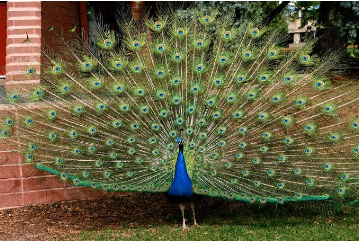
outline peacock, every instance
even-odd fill
[[[254,21],[244,21],[244,28],[234,25],[234,15],[212,11],[208,13],[196,12],[184,18],[174,15],[162,15],[149,17],[142,22],[134,20],[125,23],[119,22],[119,29],[113,30],[99,20],[95,24],[93,37],[86,38],[73,29],[68,33],[74,37],[72,41],[50,28],[62,46],[54,50],[44,46],[40,85],[16,86],[8,93],[9,111],[2,115],[1,138],[24,156],[24,161],[39,169],[59,176],[62,181],[69,181],[75,186],[85,186],[106,191],[164,193],[170,201],[178,203],[183,219],[182,228],[186,231],[185,204],[190,202],[193,213],[193,224],[196,226],[194,196],[209,196],[259,204],[296,202],[327,199],[343,203],[358,199],[358,83],[347,80],[338,80],[326,73],[338,65],[342,57],[339,51],[332,51],[321,57],[312,53],[312,39],[299,49],[288,51],[281,47],[287,37],[278,30]],[[40,73],[29,62],[24,73],[26,77]]]

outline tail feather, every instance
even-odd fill
[[[122,36],[97,21],[95,38],[89,43],[75,33],[77,43],[71,43],[58,36],[63,48],[60,55],[43,48],[45,59],[42,84],[30,90],[15,84],[19,91],[8,95],[12,106],[4,120],[2,135],[24,153],[26,162],[33,163],[39,168],[73,181],[75,186],[88,186],[95,189],[123,191],[167,192],[173,179],[177,152],[175,140],[179,135],[184,139],[187,170],[192,180],[194,193],[252,202],[277,202],[347,198],[354,195],[358,180],[358,124],[357,118],[358,85],[345,80],[336,82],[329,81],[325,74],[339,62],[340,54],[335,52],[320,58],[309,54],[310,42],[295,52],[285,53],[279,45],[285,38],[276,30],[256,27],[250,22],[245,30],[232,26],[233,16],[212,14],[198,15],[184,20],[172,16],[146,20],[145,27],[133,21],[120,25]],[[36,74],[34,69],[28,67],[26,75]]]

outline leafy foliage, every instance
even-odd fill
[[[177,2],[167,3],[169,8],[175,10],[178,17],[183,18],[188,18],[198,11],[206,13],[209,13],[216,10],[220,13],[220,16],[225,15],[234,15],[235,17],[233,25],[234,27],[239,28],[244,31],[247,28],[245,19],[249,19],[254,22],[260,23],[266,17],[269,12],[278,6],[278,2],[272,1],[263,2],[251,1],[197,1],[195,2],[188,2],[181,5]],[[269,25],[270,28],[275,27],[283,33],[287,34],[287,25],[286,18],[283,14],[279,14]],[[159,3],[161,9],[164,7],[165,3]]]
[[[332,11],[328,16],[332,23],[340,29],[341,36],[346,36],[356,42],[358,37],[359,23],[359,1],[343,1],[338,4],[337,11]],[[295,7],[294,11],[291,11],[291,18],[296,18],[298,15],[298,11],[301,10],[302,14],[301,24],[300,29],[307,25],[308,21],[314,22],[314,25],[323,28],[317,21],[319,16],[320,6],[320,1],[296,1],[294,3]]]

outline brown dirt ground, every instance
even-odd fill
[[[72,237],[84,230],[97,230],[105,227],[110,228],[115,228],[126,223],[131,226],[140,225],[165,224],[173,222],[179,225],[180,217],[180,213],[176,204],[169,204],[163,194],[123,194],[119,197],[105,197],[93,200],[88,200],[64,202],[37,205],[0,211],[0,240],[58,240],[64,237]],[[141,204],[138,199],[141,199]]]
[[[43,204],[5,210],[0,211],[0,241],[5,240],[71,240],[78,237],[76,236],[83,231],[107,229],[118,229],[124,226],[131,227],[136,227],[141,226],[145,228],[149,228],[153,226],[166,225],[172,224],[176,227],[181,227],[181,213],[177,204],[170,203],[164,194],[140,193],[122,193],[119,195],[108,196],[92,200],[68,201],[49,204]],[[245,204],[235,201],[231,201],[218,198],[203,197],[199,199],[203,202],[197,204],[197,220],[200,222],[208,217],[213,216],[216,211],[228,210],[231,213],[234,209],[238,209],[240,204]],[[189,204],[186,208],[186,216],[190,222],[192,217]],[[222,219],[226,219],[222,213]]]
[[[84,231],[98,231],[104,229],[114,229],[142,227],[148,229],[156,226],[169,225],[175,228],[181,228],[181,214],[177,204],[171,204],[163,194],[139,193],[123,193],[118,196],[108,196],[93,200],[71,201],[37,205],[0,211],[0,240],[72,240],[79,238],[79,234]],[[301,214],[312,219],[322,216],[328,216],[336,211],[327,208],[322,201],[314,202],[291,203],[280,206],[276,204],[254,205],[237,201],[231,201],[220,198],[202,197],[196,198],[196,208],[197,220],[199,224],[217,223],[234,223],[235,215],[251,218],[256,221],[259,217],[272,219],[279,217],[286,219],[295,214]],[[191,211],[189,205],[186,209],[186,218],[191,222]],[[347,209],[341,213],[348,213]]]

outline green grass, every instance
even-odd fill
[[[209,201],[205,200],[198,210],[198,222],[200,226],[192,228],[187,232],[182,232],[180,212],[178,214],[175,205],[173,208],[174,214],[164,214],[164,220],[158,212],[153,219],[151,212],[146,212],[143,223],[137,218],[132,221],[132,219],[124,220],[123,223],[116,226],[104,226],[103,228],[94,230],[86,230],[75,236],[62,238],[68,240],[319,240],[323,241],[332,240],[345,240],[358,241],[359,237],[358,218],[358,207],[354,206],[349,207],[347,212],[331,212],[324,203],[294,204],[279,206],[271,204],[263,205],[253,205],[240,203],[217,201]],[[188,224],[191,225],[191,212],[187,211]],[[154,205],[152,209],[156,209],[158,205]]]
[[[123,228],[114,230],[106,229],[99,231],[85,231],[75,240],[168,240],[234,240],[238,241],[249,240],[255,241],[260,240],[327,240],[331,241],[336,240],[358,240],[358,229],[354,222],[346,221],[340,221],[329,223],[324,221],[318,224],[311,220],[294,218],[291,218],[285,221],[278,219],[254,221],[254,224],[204,224],[199,227],[194,228],[185,233],[181,232],[180,227],[168,226],[151,226],[147,228],[141,227],[133,227],[128,224],[124,224]]]

